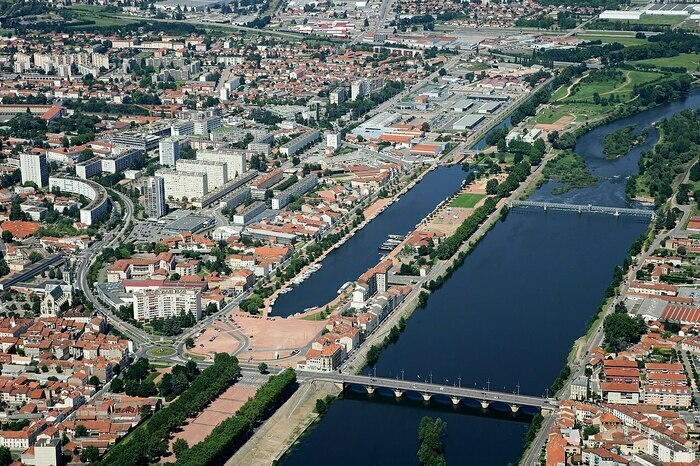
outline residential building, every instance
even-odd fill
[[[177,162],[179,158],[180,149],[180,145],[179,141],[175,138],[166,138],[159,141],[159,155],[160,165],[170,167],[175,167]]]
[[[21,178],[23,184],[27,182],[32,182],[40,187],[48,185],[48,165],[45,153],[22,153],[20,156]]]
[[[161,169],[156,172],[156,176],[161,177],[164,181],[165,197],[169,199],[181,200],[185,198],[189,200],[196,199],[201,199],[208,191],[207,174],[181,171],[170,169]]]
[[[190,289],[159,289],[161,290],[136,293],[134,295],[134,319],[138,321],[149,321],[156,318],[167,318],[183,314],[192,313],[198,321],[201,317],[202,307],[201,298],[201,294],[198,290]]]
[[[163,178],[159,176],[147,177],[142,187],[142,192],[144,197],[143,201],[143,205],[145,209],[145,213],[151,218],[159,218],[163,216],[167,213],[167,208],[165,200],[165,183]]]
[[[176,165],[176,169],[178,172],[182,172],[206,174],[207,180],[207,192],[211,191],[222,186],[228,182],[228,177],[227,164],[222,162],[209,161],[205,160],[190,160],[180,159]]]

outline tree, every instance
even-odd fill
[[[0,466],[9,466],[13,461],[10,449],[6,447],[2,446],[1,448],[0,446]]]
[[[258,369],[261,374],[263,374],[267,373],[268,367],[268,366],[266,363],[262,362],[258,365]]]
[[[89,432],[88,431],[86,427],[83,425],[81,424],[76,427],[75,434],[76,437],[83,437],[87,436]]]
[[[89,384],[95,387],[97,387],[100,385],[100,381],[98,377],[96,375],[92,375],[89,380]]]
[[[44,257],[42,254],[35,251],[33,251],[29,256],[29,260],[33,263],[35,263],[43,259]]]
[[[122,379],[115,379],[111,381],[110,388],[111,392],[115,393],[119,393],[123,391],[124,391],[124,383]]]
[[[486,185],[486,193],[492,195],[497,193],[499,183],[498,182],[495,178],[489,179]]]
[[[646,325],[640,316],[632,317],[625,313],[616,313],[606,316],[603,327],[607,344],[606,349],[611,352],[618,352],[625,349],[640,340],[641,336],[646,330]]]
[[[80,454],[80,461],[84,463],[93,463],[98,461],[100,454],[98,448],[94,446],[88,446],[83,448]]]
[[[195,345],[194,339],[190,337],[187,337],[185,341],[185,345],[189,350],[189,348],[193,348]]]
[[[6,243],[11,243],[13,240],[13,234],[9,231],[3,231],[2,234],[2,240]]]
[[[185,440],[181,438],[179,438],[174,442],[172,447],[173,453],[174,453],[176,458],[180,458],[189,448],[188,442]]]

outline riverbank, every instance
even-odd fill
[[[328,396],[335,397],[343,391],[333,383],[325,382],[312,382],[297,390],[283,406],[279,408],[225,464],[226,466],[245,465],[271,465],[280,459],[288,449],[292,448],[294,444],[301,435],[320,418],[319,414],[314,412],[317,400],[324,399]]]

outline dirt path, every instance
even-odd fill
[[[558,99],[554,102],[559,102],[569,97],[574,86],[576,86],[582,79],[588,75],[588,73],[585,73],[584,75],[578,78],[567,88],[567,92],[566,95]]]

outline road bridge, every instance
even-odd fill
[[[392,391],[396,397],[401,397],[404,393],[411,392],[420,394],[425,401],[430,401],[431,397],[441,395],[450,399],[454,405],[458,405],[463,399],[477,400],[485,410],[493,403],[502,403],[510,407],[512,412],[516,412],[523,406],[536,408],[549,411],[555,410],[559,404],[558,400],[551,398],[540,397],[495,391],[435,384],[425,382],[357,375],[351,375],[332,373],[315,375],[301,376],[302,379],[317,381],[323,381],[342,384],[344,388],[350,385],[358,385],[364,387],[370,395],[378,388],[384,388]]]
[[[586,205],[582,205],[548,202],[526,201],[516,201],[508,202],[509,207],[539,208],[545,211],[550,210],[571,211],[581,213],[602,213],[617,216],[623,215],[628,216],[645,217],[653,220],[655,216],[654,211],[650,209],[640,209]]]

